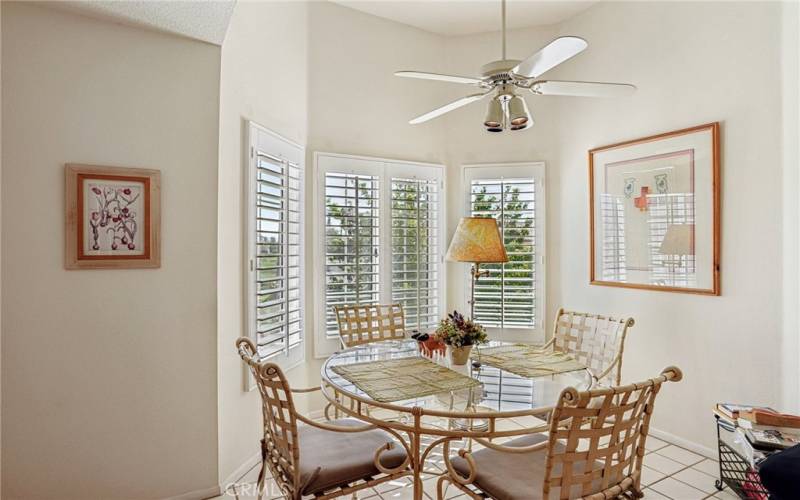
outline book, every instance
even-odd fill
[[[800,416],[788,414],[783,414],[775,412],[770,412],[757,409],[750,413],[740,412],[740,417],[746,418],[755,424],[776,427],[800,429]]]
[[[790,428],[766,426],[762,425],[754,424],[747,420],[740,418],[738,422],[748,441],[754,448],[764,450],[782,450],[800,444],[800,430]]]
[[[751,414],[757,410],[766,412],[777,413],[777,411],[768,407],[749,405],[726,403],[717,403],[717,411],[734,421],[740,417],[742,413]]]

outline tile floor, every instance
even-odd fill
[[[739,498],[727,490],[717,491],[714,485],[718,468],[717,462],[653,437],[648,437],[643,472],[644,500],[657,499],[690,500],[713,499],[731,500]],[[358,499],[385,500],[403,500],[413,498],[410,478],[403,478],[358,493]],[[230,487],[228,492],[214,500],[247,500],[256,498],[255,485],[259,469],[257,465]],[[436,475],[424,475],[423,482],[426,499],[436,499]],[[441,451],[432,453],[428,464],[429,468],[443,470]],[[271,494],[264,497],[271,499],[282,498],[274,482],[269,479],[266,491]],[[464,499],[469,498],[450,485],[446,494],[447,499]]]

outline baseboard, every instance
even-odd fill
[[[229,475],[219,486],[220,491],[224,492],[228,486],[237,482],[255,466],[261,462],[261,455],[260,452],[250,457]]]
[[[718,460],[718,455],[717,450],[706,447],[677,436],[673,434],[663,431],[657,429],[651,428],[649,434],[659,439],[701,455],[714,460]]]
[[[207,488],[193,491],[181,494],[176,496],[168,497],[163,500],[203,500],[219,496],[221,491],[219,486],[214,486]]]
[[[228,486],[235,483],[240,479],[257,464],[260,463],[261,458],[260,453],[257,453],[249,458],[235,470],[219,485],[199,490],[192,491],[175,496],[165,498],[164,500],[203,500],[217,497],[221,495],[227,490]]]

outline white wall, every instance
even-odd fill
[[[310,6],[309,31],[309,150],[377,156],[432,162],[442,161],[444,130],[434,122],[425,125],[409,126],[408,120],[446,102],[447,96],[439,83],[393,77],[394,71],[406,69],[441,70],[444,65],[444,43],[442,38],[433,34],[327,2],[312,2]]]
[[[634,97],[623,100],[564,99],[558,110],[558,179],[551,178],[551,194],[558,198],[557,210],[551,211],[551,287],[559,303],[571,308],[633,316],[637,322],[626,342],[624,376],[627,381],[652,376],[671,363],[684,369],[685,381],[662,390],[653,427],[712,449],[715,438],[710,410],[717,401],[781,404],[782,284],[782,162],[781,63],[781,6],[776,3],[631,3],[599,4],[561,26],[559,32],[585,37],[590,49],[552,76],[561,78],[631,82],[640,88]],[[722,297],[715,297],[590,286],[588,280],[587,150],[594,147],[713,121],[722,122]]]
[[[29,4],[2,2],[2,217],[2,392],[3,498],[161,498],[217,485],[216,308],[216,235],[219,48],[212,45],[67,14]],[[155,270],[64,271],[64,162],[157,168],[162,174],[162,268]]]
[[[782,49],[781,69],[782,73],[782,137],[783,169],[784,177],[782,181],[783,208],[783,330],[782,361],[783,411],[800,413],[800,368],[797,363],[800,358],[800,238],[800,206],[797,195],[800,189],[800,127],[798,123],[800,112],[800,101],[798,97],[800,85],[800,6],[797,2],[783,2]]]
[[[444,65],[444,40],[436,35],[327,2],[314,2],[310,4],[309,35],[309,101],[307,159],[307,213],[310,221],[314,214],[313,185],[316,179],[312,155],[314,151],[341,153],[438,163],[444,163],[444,130],[440,124],[409,126],[407,120],[447,102],[448,97],[437,83],[394,77],[393,72],[409,68],[440,72]],[[313,339],[315,312],[324,305],[318,300],[322,297],[314,289],[313,272],[307,272],[306,308],[309,312],[307,326],[308,338]],[[319,384],[321,360],[314,359],[313,344],[309,341],[307,353],[308,382]],[[314,223],[306,225],[307,269],[314,270],[313,239]],[[322,407],[321,397],[311,403],[316,410]]]
[[[223,485],[240,466],[260,452],[261,416],[258,392],[245,392],[243,364],[234,347],[235,338],[246,334],[244,320],[244,233],[244,174],[246,166],[247,120],[254,120],[289,139],[303,144],[306,140],[308,62],[307,57],[307,4],[300,2],[238,2],[222,48],[219,134],[218,287],[219,439],[219,475]],[[305,386],[305,368],[299,367],[288,374],[293,384]]]
[[[234,478],[240,467],[259,452],[261,416],[257,392],[244,392],[244,369],[234,349],[234,340],[245,333],[243,318],[243,200],[244,145],[246,141],[245,120],[253,120],[295,142],[307,145],[306,184],[308,221],[315,207],[312,192],[315,179],[313,151],[338,152],[437,162],[443,157],[443,129],[408,128],[408,119],[441,103],[439,88],[426,82],[400,81],[391,73],[418,65],[434,70],[442,63],[443,41],[437,36],[326,2],[272,2],[266,3],[238,2],[222,50],[220,97],[218,292],[219,408],[219,476],[222,483]],[[296,387],[319,386],[320,361],[314,359],[313,345],[316,293],[308,292],[306,296],[306,364],[288,372],[290,383]],[[313,224],[306,224],[307,269],[313,269]],[[322,409],[321,397],[308,401],[301,397],[296,401],[301,411]],[[313,273],[306,272],[306,287],[313,288]]]

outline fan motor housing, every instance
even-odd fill
[[[482,66],[481,70],[482,78],[485,81],[493,84],[512,81],[511,70],[521,62],[518,60],[506,59],[491,62]]]

